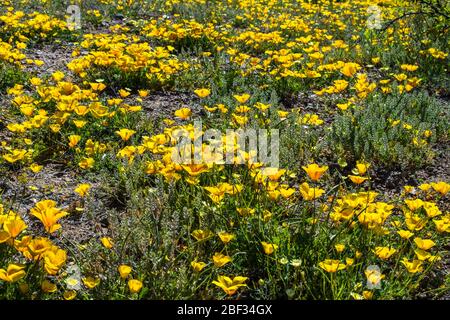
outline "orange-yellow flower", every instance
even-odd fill
[[[419,248],[423,250],[428,250],[434,246],[435,246],[435,242],[429,239],[423,239],[419,237],[417,237],[413,239],[418,248]]]
[[[225,244],[229,243],[231,241],[235,238],[235,235],[225,232],[219,232],[218,235],[221,241]]]
[[[263,247],[264,253],[268,255],[271,255],[274,251],[278,249],[278,245],[270,243],[269,243],[262,241],[261,244]]]
[[[76,298],[77,292],[74,290],[68,290],[64,292],[63,297],[66,300],[72,300]]]
[[[121,129],[117,131],[116,130],[116,134],[120,136],[123,141],[128,141],[136,132],[136,131],[129,129],[123,128],[125,129]]]
[[[348,77],[352,77],[361,67],[359,64],[350,62],[351,63],[345,63],[341,70],[341,73]]]
[[[105,248],[109,249],[113,248],[113,242],[111,238],[109,237],[103,237],[99,240],[101,240],[101,242]]]
[[[250,98],[251,97],[250,94],[245,94],[247,93],[240,95],[233,95],[234,98],[241,104],[243,104],[247,102]]]
[[[369,179],[367,177],[363,177],[354,175],[348,175],[348,178],[354,183],[358,185],[361,184],[367,180]]]
[[[237,276],[232,279],[226,276],[218,276],[218,280],[216,281],[212,281],[212,283],[216,285],[222,289],[226,294],[230,296],[236,293],[236,292],[240,287],[244,287],[248,286],[244,283],[249,278],[245,277]]]
[[[45,293],[52,293],[57,291],[57,285],[48,280],[44,280],[41,284],[41,290]]]
[[[50,275],[56,275],[60,269],[64,264],[65,263],[67,258],[67,254],[66,251],[61,249],[56,246],[52,246],[50,249],[46,250],[44,254],[43,253],[44,261],[44,268],[46,272]]]
[[[91,276],[89,276],[82,279],[82,280],[85,286],[89,289],[93,289],[100,284],[100,280],[101,279],[97,278]]]
[[[386,260],[390,258],[396,251],[396,249],[387,247],[376,247],[374,251],[377,256],[381,259]]]
[[[404,258],[401,262],[406,268],[409,273],[418,273],[423,271],[423,265],[422,267],[423,262],[419,260],[408,261],[408,259]]]
[[[328,170],[328,166],[326,166],[320,167],[319,165],[315,164],[311,164],[307,166],[302,166],[303,169],[311,179],[311,180],[316,181],[318,181],[323,174],[324,172]]]
[[[341,263],[339,260],[337,260],[327,259],[319,263],[319,267],[326,271],[326,272],[333,273],[338,272],[336,271],[342,270],[346,268],[346,264]]]
[[[131,293],[139,293],[143,286],[143,283],[140,281],[136,279],[130,279],[128,282],[128,286]]]
[[[205,88],[200,88],[202,89],[198,89],[194,90],[194,92],[198,97],[203,98],[204,98],[210,95],[211,93],[211,91],[210,90]]]
[[[232,261],[231,257],[223,254],[221,253],[216,252],[212,258],[213,261],[215,266],[217,267],[221,267],[228,263]]]
[[[31,209],[31,214],[39,219],[44,225],[45,229],[48,233],[52,233],[56,231],[61,228],[61,225],[56,222],[60,219],[68,215],[68,213],[56,207],[56,202],[52,200],[44,200],[37,203],[34,208]]]
[[[89,184],[81,184],[77,186],[77,187],[74,191],[80,195],[81,197],[85,197],[88,193],[91,187],[91,185]]]
[[[121,278],[124,279],[126,279],[129,275],[131,273],[132,269],[130,266],[126,265],[120,265],[118,268],[119,273]]]
[[[192,236],[198,241],[201,241],[209,238],[214,235],[213,234],[211,231],[207,230],[204,230],[198,229],[192,232]]]
[[[2,280],[8,282],[15,282],[19,280],[25,276],[26,272],[24,271],[25,267],[24,265],[16,264],[9,264],[6,270],[4,269],[0,269],[0,280]]]
[[[307,201],[316,199],[320,197],[325,191],[325,190],[318,188],[310,188],[308,184],[308,183],[305,182],[300,185],[300,193],[301,193],[303,198]]]
[[[71,135],[68,137],[69,141],[69,146],[70,148],[74,148],[79,142],[81,140],[81,136],[77,135]]]
[[[191,265],[194,270],[194,271],[199,272],[207,265],[205,262],[192,261],[191,264]]]
[[[175,111],[174,115],[179,118],[183,120],[185,120],[191,117],[192,113],[192,110],[190,108],[184,107],[185,108],[181,108]]]
[[[444,196],[445,195],[450,191],[450,184],[446,183],[441,181],[442,182],[435,183],[431,183],[431,187],[436,191],[440,193],[440,194]]]

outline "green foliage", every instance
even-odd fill
[[[16,66],[0,61],[0,94],[5,93],[7,88],[14,86],[16,84],[23,84],[27,79],[27,74],[25,73]]]
[[[376,96],[367,101],[367,105],[354,108],[352,112],[346,113],[337,117],[328,136],[328,142],[331,150],[338,156],[350,161],[364,158],[371,159],[376,163],[390,167],[401,165],[407,167],[419,167],[430,161],[434,155],[430,142],[435,142],[439,139],[444,140],[448,134],[448,104],[444,106],[434,98],[423,92],[419,92],[409,95],[391,95],[386,97]],[[427,129],[433,133],[428,139],[424,136]]]

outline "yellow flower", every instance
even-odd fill
[[[185,108],[181,108],[175,111],[174,115],[179,118],[183,120],[185,120],[191,117],[192,113],[192,110],[190,108],[184,107]]]
[[[15,238],[26,229],[27,229],[27,226],[21,217],[17,214],[12,211],[10,211],[8,215],[4,216],[3,217],[3,221],[0,220],[0,227],[3,222],[3,231],[0,231],[0,243],[1,243],[5,242],[12,238],[13,239]]]
[[[245,217],[252,216],[254,214],[256,210],[252,208],[238,208],[236,209],[241,216]]]
[[[4,159],[10,163],[14,163],[18,161],[22,160],[26,157],[27,153],[27,150],[21,149],[13,149],[11,152],[11,153],[3,155],[3,159]]]
[[[120,136],[123,141],[128,141],[136,132],[136,131],[124,128],[125,129],[120,129],[120,130],[115,132],[116,134]]]
[[[423,250],[428,250],[434,246],[435,246],[435,242],[429,239],[423,239],[419,237],[417,237],[413,239],[418,248],[419,248]]]
[[[438,220],[434,219],[433,222],[435,224],[436,228],[437,231],[441,233],[444,232],[450,232],[450,221],[442,219]]]
[[[121,278],[124,279],[126,279],[132,271],[132,268],[130,266],[126,265],[120,265],[118,268],[119,273]]]
[[[56,231],[61,228],[61,225],[57,223],[58,220],[68,215],[68,213],[56,207],[56,202],[52,200],[44,200],[37,203],[34,208],[31,209],[31,214],[36,217],[41,221],[45,228],[48,233],[52,233]]]
[[[0,269],[0,280],[2,280],[8,282],[15,282],[19,280],[25,276],[26,274],[24,265],[16,264],[9,264],[6,270],[4,269]]]
[[[425,192],[428,192],[426,191],[430,190],[431,186],[431,184],[427,183],[422,183],[419,187],[419,189]]]
[[[346,265],[342,263],[338,260],[327,259],[322,262],[319,263],[319,267],[320,267],[327,272],[332,273],[334,273],[340,270],[342,270],[346,268]]]
[[[95,162],[96,161],[92,158],[83,158],[78,164],[80,168],[84,169],[88,169],[92,168]]]
[[[122,98],[126,98],[127,97],[131,94],[128,90],[121,89],[117,92],[119,92],[119,94]]]
[[[249,278],[245,277],[237,276],[232,279],[226,276],[218,276],[218,277],[217,281],[212,281],[212,283],[216,285],[222,289],[226,294],[230,296],[236,293],[236,292],[240,287],[244,287],[248,286],[244,283]]]
[[[442,182],[435,183],[431,183],[431,187],[436,191],[440,193],[440,194],[444,196],[445,195],[449,192],[450,188],[450,184],[446,183],[441,181]]]
[[[200,88],[202,89],[198,89],[194,90],[194,92],[198,97],[203,98],[204,98],[210,95],[211,93],[211,91],[210,90],[205,88]]]
[[[181,167],[191,176],[197,176],[201,174],[201,173],[208,172],[209,170],[209,168],[207,164],[190,164],[188,165],[182,165]]]
[[[278,249],[278,245],[270,243],[269,243],[262,241],[264,242],[261,242],[265,254],[270,255],[276,250]]]
[[[321,167],[316,164],[311,164],[307,166],[302,166],[303,169],[311,179],[312,180],[317,182],[326,170],[327,172],[328,166],[325,166]]]
[[[216,252],[212,258],[213,261],[215,266],[217,267],[221,267],[228,263],[232,261],[231,257],[224,255],[221,253]]]
[[[242,105],[240,106],[238,106],[235,110],[235,112],[240,113],[246,113],[250,111],[251,110],[248,106]]]
[[[350,62],[351,63],[345,63],[341,70],[341,73],[348,77],[352,77],[361,67],[359,64]]]
[[[310,201],[308,200],[313,200],[319,198],[325,191],[325,190],[318,188],[310,188],[308,184],[308,183],[305,182],[301,184],[300,188],[300,192],[305,200]]]
[[[46,272],[50,275],[56,275],[59,271],[66,261],[67,257],[67,255],[66,251],[61,249],[56,246],[52,246],[51,248],[45,251],[43,255],[44,259],[44,268]]]
[[[424,202],[423,208],[424,208],[426,213],[429,218],[433,218],[437,216],[442,214],[442,212],[441,212],[436,204],[431,202]]]
[[[35,86],[39,86],[42,82],[42,80],[40,78],[34,77],[30,79],[30,83]]]
[[[65,77],[64,73],[60,71],[57,71],[52,74],[52,78],[57,82],[61,81]]]
[[[285,169],[281,169],[274,167],[266,167],[268,168],[264,168],[261,172],[261,174],[264,178],[266,177],[271,181],[278,181],[286,172],[286,170]]]
[[[113,242],[111,238],[109,237],[102,237],[101,240],[101,242],[105,248],[109,249],[113,248]]]
[[[140,292],[143,286],[142,282],[136,279],[130,279],[128,282],[128,287],[130,291],[132,294]]]
[[[87,123],[87,121],[79,120],[73,120],[73,122],[77,128],[81,128],[85,126]]]
[[[414,235],[415,234],[407,230],[400,230],[396,232],[400,235],[400,237],[404,239],[408,239]]]
[[[223,232],[219,232],[218,235],[221,241],[225,244],[229,243],[231,241],[235,238],[235,235],[231,234],[232,233]]]
[[[350,102],[346,103],[336,104],[336,105],[340,110],[344,111],[348,109],[350,107],[351,103]]]
[[[80,195],[81,197],[85,197],[88,193],[91,187],[91,185],[89,184],[81,184],[77,186],[77,187],[74,191]]]
[[[424,203],[421,199],[417,199],[413,200],[409,199],[404,200],[408,207],[411,211],[415,211],[422,207]]]
[[[354,183],[358,185],[363,183],[365,181],[369,179],[366,177],[357,176],[353,175],[348,175],[348,178]]]
[[[207,264],[205,262],[201,262],[193,261],[191,263],[192,268],[197,272],[200,272]]]
[[[95,91],[99,91],[97,92],[103,91],[106,87],[106,85],[102,83],[91,83],[89,84],[92,90]]]
[[[399,67],[403,70],[413,72],[411,71],[416,71],[419,67],[416,65],[403,64]]]
[[[28,259],[39,260],[43,255],[46,251],[52,248],[53,244],[48,238],[42,237],[35,238],[27,240],[27,237],[23,237],[21,243],[16,243],[16,247],[18,250],[23,252],[24,256],[28,258]]]
[[[149,92],[148,90],[138,90],[138,93],[140,97],[144,98],[148,96]]]
[[[45,293],[52,293],[57,291],[57,286],[53,283],[48,280],[44,280],[41,284],[41,290]]]
[[[234,98],[241,104],[245,104],[249,99],[251,97],[250,94],[245,94],[247,93],[240,95],[233,95]]]
[[[387,247],[376,247],[374,251],[375,253],[380,259],[385,260],[389,259],[396,251],[396,249]]]
[[[357,171],[359,175],[364,175],[367,171],[370,166],[370,164],[369,163],[357,161],[356,168]]]
[[[34,163],[32,164],[31,164],[29,168],[30,168],[30,169],[33,173],[37,173],[41,171],[43,168],[43,166],[41,165],[39,165],[35,163]]]
[[[69,141],[69,146],[70,148],[74,148],[79,142],[81,140],[81,136],[77,135],[71,135],[68,137]]]
[[[307,113],[301,119],[300,123],[309,125],[318,126],[324,123],[325,122],[321,119],[319,117],[317,114],[313,114]]]
[[[346,265],[349,266],[353,265],[354,263],[354,259],[350,258],[346,258],[345,261],[346,261]]]
[[[82,279],[82,280],[85,286],[89,289],[93,289],[100,284],[100,280],[101,279],[89,276]]]
[[[344,251],[346,246],[343,244],[336,244],[335,247],[336,251],[339,253],[343,252]]]
[[[422,272],[423,270],[423,265],[422,267],[423,262],[419,260],[414,260],[411,262],[407,260],[409,259],[404,258],[401,262],[406,268],[409,273],[415,273]]]
[[[192,236],[198,241],[201,241],[209,238],[214,235],[213,234],[211,231],[207,230],[204,230],[198,229],[192,232]]]
[[[68,290],[64,292],[63,297],[66,300],[72,300],[76,298],[77,292],[74,290]]]
[[[373,296],[373,292],[371,291],[364,290],[363,292],[363,296],[365,300],[371,300]]]
[[[414,250],[414,251],[416,255],[418,260],[423,261],[424,261],[430,258],[431,256],[432,255],[428,252],[424,250],[418,249]]]

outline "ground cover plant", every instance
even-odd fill
[[[448,299],[450,290],[449,133],[449,6],[445,1],[367,0],[350,1],[302,0],[176,0],[166,1],[120,0],[58,1],[36,0],[3,0],[0,5],[0,299],[300,299]]]

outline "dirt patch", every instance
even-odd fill
[[[68,70],[66,64],[72,60],[72,54],[74,47],[71,43],[67,43],[63,44],[44,44],[40,47],[30,48],[26,53],[27,57],[34,60],[36,59],[41,60],[45,63],[41,66],[31,65],[26,65],[25,71],[29,72],[41,78],[47,76],[48,76],[57,71],[61,71],[68,75]]]
[[[0,179],[0,191],[5,207],[21,214],[33,234],[44,234],[42,226],[39,221],[29,214],[30,209],[38,202],[42,200],[53,200],[57,202],[58,207],[70,213],[70,215],[60,220],[62,226],[62,236],[71,241],[78,243],[86,241],[95,235],[95,229],[97,225],[94,215],[88,216],[82,211],[78,209],[84,206],[95,207],[99,210],[101,209],[96,205],[90,203],[84,204],[81,199],[74,191],[78,184],[83,182],[78,180],[76,172],[56,164],[47,164],[39,173],[34,174],[24,169],[15,172],[9,175],[3,175]],[[91,189],[95,189],[96,185],[94,182]]]

